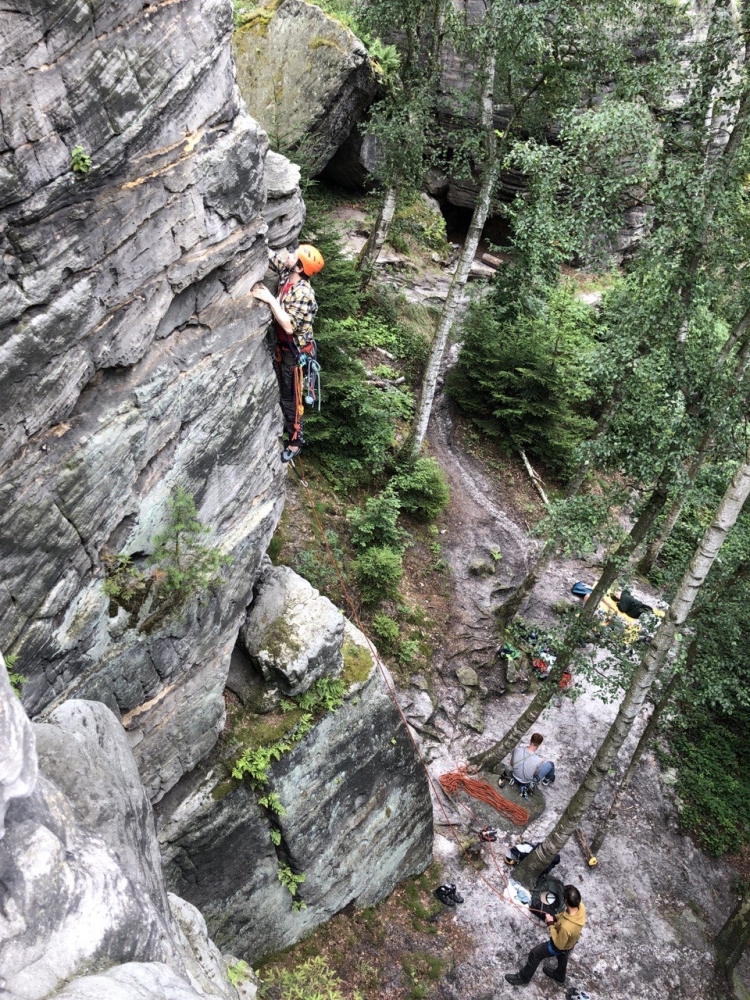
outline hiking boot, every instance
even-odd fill
[[[530,981],[525,980],[517,973],[510,973],[505,975],[506,981],[515,986],[525,986],[529,985]]]
[[[543,966],[543,973],[555,982],[561,985],[564,985],[565,979],[561,979],[557,974],[557,970],[546,966]]]
[[[447,906],[454,907],[456,904],[456,900],[454,896],[455,886],[447,885],[442,885],[434,890],[435,897],[442,903]]]
[[[550,778],[545,776],[540,782],[541,786],[546,787],[552,785],[555,781],[555,777]]]
[[[460,904],[464,902],[464,897],[459,894],[456,890],[455,884],[449,884],[449,894],[455,904]]]

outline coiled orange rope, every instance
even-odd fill
[[[528,810],[504,798],[488,783],[472,777],[467,772],[465,765],[459,765],[458,769],[440,775],[439,780],[441,785],[448,794],[454,794],[457,790],[462,789],[469,795],[491,806],[518,826],[523,826],[528,823],[530,816]]]

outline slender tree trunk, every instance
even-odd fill
[[[397,184],[387,187],[381,204],[376,222],[358,258],[357,267],[361,275],[361,287],[366,287],[370,280],[376,263],[387,237],[395,212],[399,188]]]
[[[730,978],[745,949],[750,941],[750,885],[745,891],[739,903],[714,940],[717,968]]]
[[[654,707],[646,727],[637,745],[627,769],[616,791],[607,814],[601,822],[591,843],[591,851],[595,856],[599,853],[607,833],[613,821],[617,817],[621,803],[628,789],[645,750],[652,738],[662,712],[668,705],[678,681],[679,673],[674,673],[662,695],[659,701]]]
[[[635,671],[614,721],[580,786],[550,834],[539,848],[518,867],[518,878],[527,884],[532,884],[541,872],[565,845],[582,819],[602,784],[646,699],[656,678],[662,670],[678,630],[684,623],[730,529],[735,523],[750,492],[750,447],[744,461],[737,470],[684,576],[673,600],[667,617],[660,627]]]
[[[570,664],[576,648],[584,641],[587,627],[594,617],[600,601],[616,578],[619,571],[644,538],[666,501],[667,494],[666,490],[667,474],[665,469],[641,515],[632,528],[630,533],[606,561],[599,579],[584,605],[578,618],[567,630],[553,669],[526,709],[498,742],[483,752],[470,758],[470,763],[476,767],[490,768],[499,764],[518,743],[546,707],[558,689],[559,682]]]
[[[491,204],[492,197],[500,171],[500,163],[497,153],[497,138],[493,121],[496,60],[496,48],[492,31],[486,57],[482,103],[482,124],[484,132],[484,149],[485,159],[479,191],[472,218],[434,335],[417,405],[412,431],[404,449],[406,456],[413,461],[418,457],[425,437],[435,394],[438,376],[449,334],[457,316],[460,296],[466,284],[468,276]],[[486,16],[495,17],[491,8]]]

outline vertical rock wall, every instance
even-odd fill
[[[222,690],[239,622],[250,599],[256,571],[283,504],[283,481],[277,456],[279,421],[276,386],[265,342],[269,312],[252,301],[248,291],[266,270],[266,233],[277,246],[295,237],[303,218],[296,167],[268,151],[267,137],[247,114],[235,86],[231,49],[231,0],[174,0],[148,5],[132,0],[66,0],[53,4],[21,0],[0,12],[0,531],[0,649],[19,653],[18,668],[28,679],[23,700],[31,715],[43,712],[71,695],[102,700],[124,719],[151,798],[157,798],[210,749],[223,722]],[[148,635],[131,628],[124,613],[111,618],[102,586],[101,551],[148,554],[165,519],[168,493],[178,482],[194,495],[213,544],[232,557],[222,585]],[[80,145],[92,159],[88,174],[73,172],[72,150]]]

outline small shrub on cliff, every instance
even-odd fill
[[[104,591],[114,603],[139,618],[137,626],[141,631],[149,631],[192,596],[208,589],[218,581],[220,569],[231,560],[216,548],[205,545],[202,540],[209,530],[200,520],[193,497],[182,486],[178,486],[168,500],[168,517],[166,527],[154,539],[154,551],[148,561],[154,568],[147,573],[134,564],[130,555],[123,553],[114,556],[103,552],[102,563],[105,572]]]
[[[27,678],[14,670],[14,666],[18,659],[17,655],[9,655],[4,658],[9,681],[12,689],[17,697],[21,698],[21,685],[26,682]]]
[[[74,173],[85,176],[91,168],[92,164],[91,156],[87,154],[81,145],[76,145],[71,152],[71,167]]]

